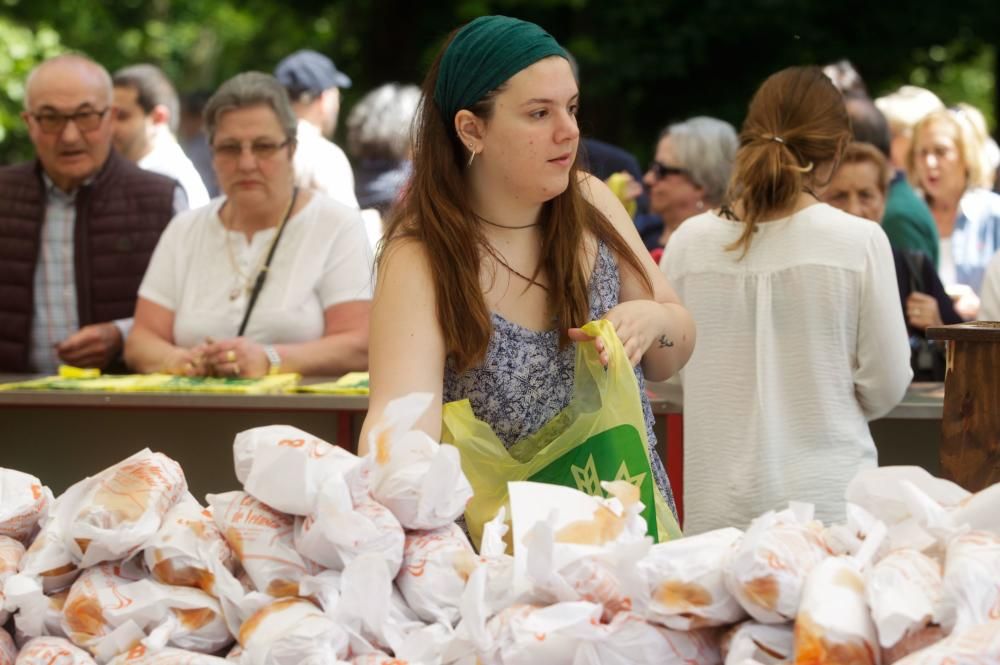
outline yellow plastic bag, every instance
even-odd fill
[[[626,480],[638,486],[650,535],[658,542],[682,536],[676,520],[656,486],[650,465],[648,440],[637,380],[612,324],[605,320],[589,322],[582,328],[587,334],[603,338],[609,357],[609,367],[605,370],[592,343],[577,346],[573,397],[568,406],[534,434],[517,442],[508,450],[486,423],[476,419],[468,399],[444,404],[442,442],[454,445],[460,450],[462,467],[475,492],[465,511],[466,520],[473,543],[480,543],[483,524],[494,517],[502,505],[510,516],[507,483],[511,481],[532,480],[574,487],[592,495],[604,495],[599,481]]]

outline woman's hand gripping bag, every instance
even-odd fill
[[[666,541],[681,536],[676,519],[655,484],[650,462],[647,433],[638,383],[622,344],[609,320],[588,322],[582,329],[586,334],[603,339],[609,356],[608,368],[603,367],[593,343],[582,343],[577,346],[573,396],[567,406],[536,433],[517,442],[508,450],[488,425],[476,418],[468,400],[447,403],[443,409],[442,442],[456,446],[460,450],[462,469],[475,492],[464,513],[472,542],[480,543],[483,524],[493,518],[501,507],[508,505],[507,482],[524,480],[568,486],[595,495],[604,496],[600,481],[628,480],[639,488],[649,535],[656,541]]]

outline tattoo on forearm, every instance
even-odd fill
[[[657,339],[659,347],[660,348],[674,347],[674,342],[668,339],[666,335],[662,335]]]

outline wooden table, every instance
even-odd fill
[[[247,428],[272,424],[291,424],[326,440],[353,449],[367,408],[368,397],[303,394],[254,395],[43,391],[0,391],[0,466],[15,468],[37,475],[57,493],[83,477],[95,473],[144,447],[165,452],[182,464],[193,492],[200,500],[206,492],[224,492],[238,487],[233,468],[231,445],[234,435]],[[942,407],[941,384],[915,384],[889,416],[872,427],[883,463],[913,463],[935,470],[939,425]],[[659,448],[676,488],[683,484],[683,430],[680,388],[666,384],[649,384]],[[30,377],[0,376],[0,382],[20,380]]]

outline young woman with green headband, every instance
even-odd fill
[[[572,395],[575,354],[572,342],[594,343],[607,365],[603,343],[580,332],[579,325],[604,317],[613,323],[639,379],[666,380],[685,365],[693,349],[695,334],[692,319],[648,254],[626,211],[603,183],[577,169],[579,91],[563,48],[537,25],[499,15],[478,18],[453,33],[429,71],[414,132],[414,172],[408,190],[389,221],[379,259],[370,338],[371,403],[359,446],[365,452],[368,431],[391,399],[416,391],[435,393],[437,400],[417,425],[435,438],[441,434],[441,403],[468,397],[478,418],[488,423],[507,446],[535,432],[567,405]],[[655,448],[651,410],[642,391],[656,485],[673,508],[669,483]]]

